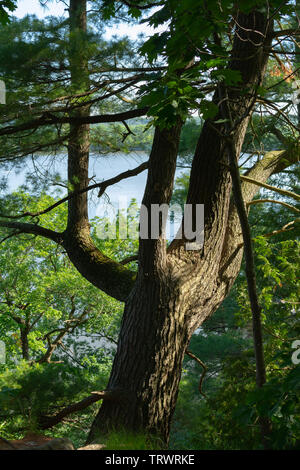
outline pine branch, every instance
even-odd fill
[[[5,135],[10,135],[34,129],[38,129],[39,127],[57,124],[73,124],[77,125],[82,124],[94,124],[103,123],[122,122],[126,120],[142,116],[146,114],[149,108],[141,108],[120,113],[112,114],[107,114],[91,116],[81,117],[70,117],[72,116],[58,117],[51,113],[47,112],[43,114],[40,118],[17,126],[7,126],[1,129],[0,130],[0,136]]]

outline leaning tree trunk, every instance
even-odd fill
[[[146,425],[147,433],[161,436],[163,440],[167,441],[169,435],[171,419],[176,402],[183,358],[190,338],[187,326],[183,321],[185,305],[184,300],[180,295],[179,289],[169,276],[156,277],[151,279],[139,279],[126,304],[118,345],[118,349],[110,379],[108,389],[120,389],[120,401],[111,402],[105,401],[92,427],[90,439],[95,439],[100,430],[105,432],[111,429],[127,429],[135,432],[144,431]]]
[[[242,237],[234,206],[230,205],[231,188],[226,141],[222,137],[225,133],[225,125],[221,123],[206,122],[199,139],[192,167],[187,203],[205,205],[205,240],[203,249],[196,252],[184,251],[184,240],[175,240],[167,250],[162,226],[159,240],[140,240],[139,259],[139,269],[136,283],[126,303],[117,350],[107,390],[120,390],[120,400],[115,402],[104,401],[91,429],[88,442],[97,439],[101,433],[114,429],[123,429],[146,432],[161,437],[164,442],[168,442],[172,416],[175,408],[184,355],[192,334],[218,307],[230,289],[239,271],[242,255]],[[267,61],[267,20],[262,14],[256,12],[246,15],[240,14],[238,19],[239,29],[235,39],[230,67],[241,72],[244,89],[248,88],[250,94],[240,97],[240,89],[233,88],[229,92],[230,105],[238,123],[234,131],[234,141],[237,156],[240,152],[253,106],[253,92],[261,83]],[[150,156],[148,178],[143,203],[148,208],[153,204],[170,203],[180,129],[179,124],[170,131],[156,130],[152,151]],[[246,195],[254,197],[249,189]],[[217,93],[213,100],[218,103]],[[214,121],[221,120],[219,114]]]

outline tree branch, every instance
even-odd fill
[[[248,202],[247,205],[248,206],[260,203],[271,203],[280,204],[289,209],[297,213],[300,213],[300,210],[293,206],[289,204],[282,201],[275,200],[271,199],[255,199],[255,200]]]
[[[271,175],[279,173],[283,171],[288,167],[298,162],[300,150],[291,150],[271,151],[266,153],[261,160],[256,163],[246,174],[241,176],[242,182],[243,201],[247,204],[252,201],[258,190],[258,185],[254,181],[261,183],[266,182]],[[222,250],[222,262],[219,269],[220,285],[223,285],[225,290],[228,292],[232,285],[240,268],[240,264],[242,259],[243,250],[241,248],[243,244],[241,229],[237,212],[233,201],[231,201],[229,211],[227,223],[227,227]],[[245,179],[247,177],[249,181]]]
[[[137,167],[131,170],[128,170],[116,176],[96,185],[93,186],[97,187],[100,187],[100,190],[97,197],[101,197],[107,188],[108,187],[119,182],[124,179],[135,176],[139,174],[148,168],[149,164],[149,162],[148,161],[143,163]]]
[[[297,194],[293,192],[286,190],[269,185],[261,181],[258,181],[254,179],[244,175],[240,175],[241,180],[243,180],[247,182],[267,189],[278,193],[282,195],[290,197],[298,201],[300,201],[300,196]]]
[[[225,98],[220,106],[223,117],[226,121],[225,129],[227,130],[227,135],[225,136],[228,152],[230,172],[232,183],[233,196],[242,231],[244,245],[245,263],[245,267],[248,291],[252,315],[252,323],[254,346],[256,369],[256,384],[258,388],[262,388],[266,381],[266,375],[261,318],[261,306],[259,302],[257,289],[253,247],[252,242],[251,231],[247,211],[243,197],[241,181],[238,165],[238,157],[233,135],[229,132],[233,127],[234,123],[228,103],[227,87],[220,85],[220,97],[224,96]],[[267,449],[267,440],[271,432],[270,421],[259,414],[259,418],[264,446]]]
[[[44,126],[56,124],[95,124],[100,123],[121,122],[130,119],[143,116],[148,112],[148,108],[134,109],[136,110],[125,111],[121,113],[111,114],[107,114],[91,116],[74,117],[68,116],[62,117],[58,117],[53,114],[49,112],[44,113],[40,118],[17,126],[8,126],[0,129],[0,136],[5,135],[11,135],[16,133],[39,128],[39,127]]]
[[[60,422],[66,417],[71,414],[85,409],[94,403],[100,400],[109,400],[114,401],[122,399],[122,391],[110,391],[106,390],[108,391],[95,392],[80,401],[70,405],[66,407],[56,414],[52,416],[44,416],[40,417],[39,422],[39,429],[48,429],[54,426]]]
[[[120,261],[120,264],[125,265],[131,262],[139,260],[138,259],[138,254],[134,255],[127,257]]]
[[[190,351],[186,350],[186,354],[197,362],[202,367],[203,371],[203,372],[201,375],[198,388],[200,394],[207,398],[205,393],[202,390],[202,384],[204,379],[207,372],[207,368],[205,364],[196,356],[192,353]]]
[[[299,35],[300,33],[300,29],[294,29],[290,28],[292,29],[286,29],[275,31],[273,31],[270,35],[273,39],[276,38],[278,38],[284,36],[290,36]]]
[[[0,227],[6,227],[4,228],[14,229],[18,230],[18,234],[22,233],[26,233],[44,237],[52,240],[59,244],[61,244],[63,240],[63,233],[60,233],[40,226],[35,224],[16,222],[4,221],[0,221]]]
[[[139,174],[148,168],[148,161],[131,170],[128,170],[114,177],[104,181],[100,183],[96,183],[80,190],[74,191],[70,193],[65,197],[61,199],[45,209],[37,212],[33,212],[29,211],[13,216],[4,214],[0,214],[0,217],[11,219],[19,219],[25,217],[37,217],[45,214],[53,210],[60,205],[66,202],[72,198],[80,194],[90,191],[94,189],[101,188],[97,197],[101,197],[107,188],[108,187],[119,182],[124,179],[135,176]]]
[[[298,218],[284,225],[281,229],[270,232],[262,235],[265,237],[269,237],[282,233],[293,230],[294,228],[295,222],[300,222],[300,219]]]

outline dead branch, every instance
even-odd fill
[[[300,222],[300,220],[299,218],[292,221],[283,226],[281,229],[275,230],[271,232],[262,235],[265,237],[269,237],[285,232],[290,231],[294,229],[295,228],[291,226],[295,224],[295,222]]]
[[[40,417],[39,422],[39,429],[46,429],[50,428],[54,426],[60,422],[66,417],[71,414],[85,409],[94,403],[100,400],[106,400],[117,401],[122,399],[124,393],[119,390],[113,391],[107,390],[102,391],[97,391],[93,392],[82,400],[66,407],[56,414],[52,416],[44,416]]]
[[[282,205],[287,208],[297,213],[300,213],[300,210],[293,206],[289,204],[282,201],[270,199],[255,199],[255,200],[248,202],[247,205],[248,206],[260,203],[273,203]]]
[[[200,394],[206,398],[207,398],[206,394],[202,391],[202,384],[205,376],[207,372],[207,368],[205,364],[196,356],[192,353],[190,351],[186,350],[186,354],[197,362],[203,368],[203,372],[200,378],[198,389]]]
[[[240,178],[245,181],[267,189],[278,193],[284,196],[287,196],[297,200],[298,201],[300,201],[300,195],[296,194],[296,193],[269,185],[265,183],[248,177],[249,176],[240,175]]]
[[[14,450],[18,450],[16,446],[9,441],[4,438],[0,436],[0,440],[10,447]]]
[[[127,257],[120,261],[120,264],[125,265],[133,261],[137,261],[138,259],[138,255],[136,255],[138,254]]]

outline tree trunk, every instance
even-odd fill
[[[231,190],[227,145],[224,139],[225,125],[211,121],[205,123],[199,139],[192,167],[187,203],[205,205],[205,239],[203,248],[197,252],[185,251],[185,240],[175,240],[167,251],[162,226],[159,240],[140,240],[138,278],[126,303],[117,350],[107,390],[124,390],[124,399],[117,404],[104,401],[91,429],[87,442],[92,442],[111,429],[129,429],[159,436],[166,445],[169,439],[170,424],[176,403],[183,359],[191,334],[216,310],[227,294],[239,272],[242,255],[242,240],[240,227],[234,206],[230,204]],[[268,25],[264,15],[254,12],[247,15],[240,14],[238,20],[238,33],[235,38],[231,68],[240,71],[244,87],[250,92],[241,98],[240,88],[232,87],[229,92],[229,104],[238,124],[233,131],[233,140],[237,156],[239,155],[253,106],[253,92],[261,83],[267,63]],[[148,178],[143,202],[148,208],[152,204],[169,203],[176,162],[178,131],[174,128],[169,132],[157,130],[149,162]],[[218,105],[220,98],[216,92],[214,100]],[[220,120],[220,113],[214,120]]]
[[[95,440],[100,429],[104,432],[114,428],[125,428],[136,432],[143,430],[162,438],[164,442],[168,441],[171,420],[175,407],[181,373],[181,368],[186,348],[190,339],[188,324],[184,322],[186,303],[177,282],[170,275],[145,278],[139,277],[135,287],[126,303],[117,350],[111,375],[108,386],[109,390],[120,389],[124,391],[124,399],[118,403],[104,402],[91,430],[89,441]]]
[[[22,349],[22,358],[27,361],[29,361],[30,358],[29,353],[28,332],[29,334],[28,328],[24,325],[23,324],[20,328],[21,347]]]

